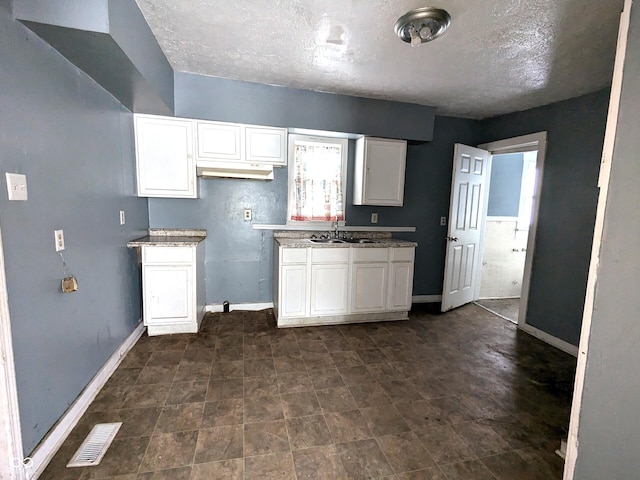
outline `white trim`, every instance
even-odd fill
[[[476,301],[472,303],[479,307],[503,319],[512,323],[517,324],[517,320],[511,319],[504,315],[499,313],[484,305],[483,305],[477,301]]]
[[[272,230],[295,231],[327,231],[327,226],[311,225],[286,225],[264,224],[253,224],[252,227],[255,230]],[[417,227],[395,227],[373,226],[340,226],[339,231],[351,231],[374,232],[415,232]]]
[[[22,480],[26,477],[23,465],[24,452],[23,452],[15,370],[14,357],[12,345],[11,323],[10,319],[2,237],[0,231],[0,386],[0,436],[0,478],[10,480]]]
[[[536,171],[536,183],[534,195],[534,203],[530,227],[528,233],[527,249],[525,257],[525,264],[521,291],[518,321],[518,325],[525,331],[527,310],[531,275],[532,266],[532,262],[535,250],[535,243],[542,187],[546,151],[547,135],[546,131],[536,133],[488,143],[481,145],[480,148],[486,148],[492,154],[507,153],[515,149],[517,151],[527,151],[537,150]],[[550,335],[546,335],[551,339],[556,338]],[[537,336],[545,341],[544,338]],[[553,343],[549,342],[553,345],[558,346]]]
[[[264,303],[258,303],[230,304],[230,310],[233,311],[238,310],[257,311],[275,307],[274,306],[273,302],[268,302]],[[207,305],[204,309],[208,312],[223,312],[223,304],[213,304],[211,305]]]
[[[579,346],[580,355],[578,356],[567,444],[564,474],[563,480],[573,480],[575,473],[575,466],[578,454],[579,427],[589,342],[595,298],[599,267],[599,262],[605,217],[611,166],[618,120],[628,33],[632,0],[625,0],[623,12],[621,14],[607,120],[598,185],[600,189],[598,200],[592,247]]]
[[[518,216],[491,216],[487,215],[486,217],[486,221],[489,222],[489,221],[496,222],[514,222],[514,223],[518,221]]]
[[[529,324],[525,324],[523,325],[518,325],[518,329],[519,329],[565,352],[577,358],[578,350],[579,348],[565,341],[551,335]]]
[[[438,303],[442,301],[442,295],[416,295],[412,296],[412,303],[418,304],[425,303]]]
[[[141,321],[134,330],[104,364],[67,411],[63,415],[34,451],[31,457],[31,464],[27,474],[27,479],[36,479],[44,470],[64,441],[76,425],[91,403],[119,365],[124,357],[135,344],[144,332],[144,326]]]

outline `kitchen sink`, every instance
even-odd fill
[[[345,240],[336,238],[313,238],[308,240],[313,243],[320,243],[324,244],[329,243],[345,243]]]
[[[379,243],[379,241],[377,240],[365,238],[359,238],[361,239],[355,238],[351,238],[353,239],[344,239],[345,242],[350,243],[368,244],[372,244]]]
[[[346,243],[369,244],[373,244],[380,242],[377,240],[365,238],[346,238],[342,239],[336,238],[312,238],[308,240],[313,243],[327,244],[328,243]]]

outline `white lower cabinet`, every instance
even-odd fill
[[[278,326],[333,324],[350,322],[406,319],[410,310],[413,278],[413,247],[390,248],[384,247],[359,248],[355,247],[319,248],[310,247],[304,248],[276,246],[274,256],[275,262],[274,303]]]
[[[351,307],[351,311],[355,313],[380,312],[386,310],[386,299],[388,264],[388,248],[358,248],[353,250],[352,258],[351,281],[352,296]]]
[[[281,268],[281,284],[280,289],[285,294],[281,297],[280,310],[280,314],[284,317],[297,317],[306,315],[307,311],[307,267],[305,263],[301,265],[283,265]]]
[[[186,333],[197,333],[204,312],[204,256],[204,242],[196,246],[173,247],[157,246],[142,247],[143,314],[143,320],[150,336],[163,334]]]
[[[388,296],[387,309],[395,311],[407,310],[411,308],[414,267],[414,248],[392,248],[390,251],[390,272],[388,286]]]
[[[346,314],[348,303],[348,263],[341,264],[311,264],[311,295],[310,314],[313,316]]]

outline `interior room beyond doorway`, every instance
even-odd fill
[[[515,323],[518,323],[519,301],[521,296],[529,231],[532,216],[535,186],[537,150],[532,151],[493,155],[487,214],[485,227],[484,248],[479,298],[478,304]]]

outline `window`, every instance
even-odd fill
[[[346,172],[348,140],[343,139],[291,134],[289,138],[289,193],[287,223],[308,222],[341,222],[345,220]]]

